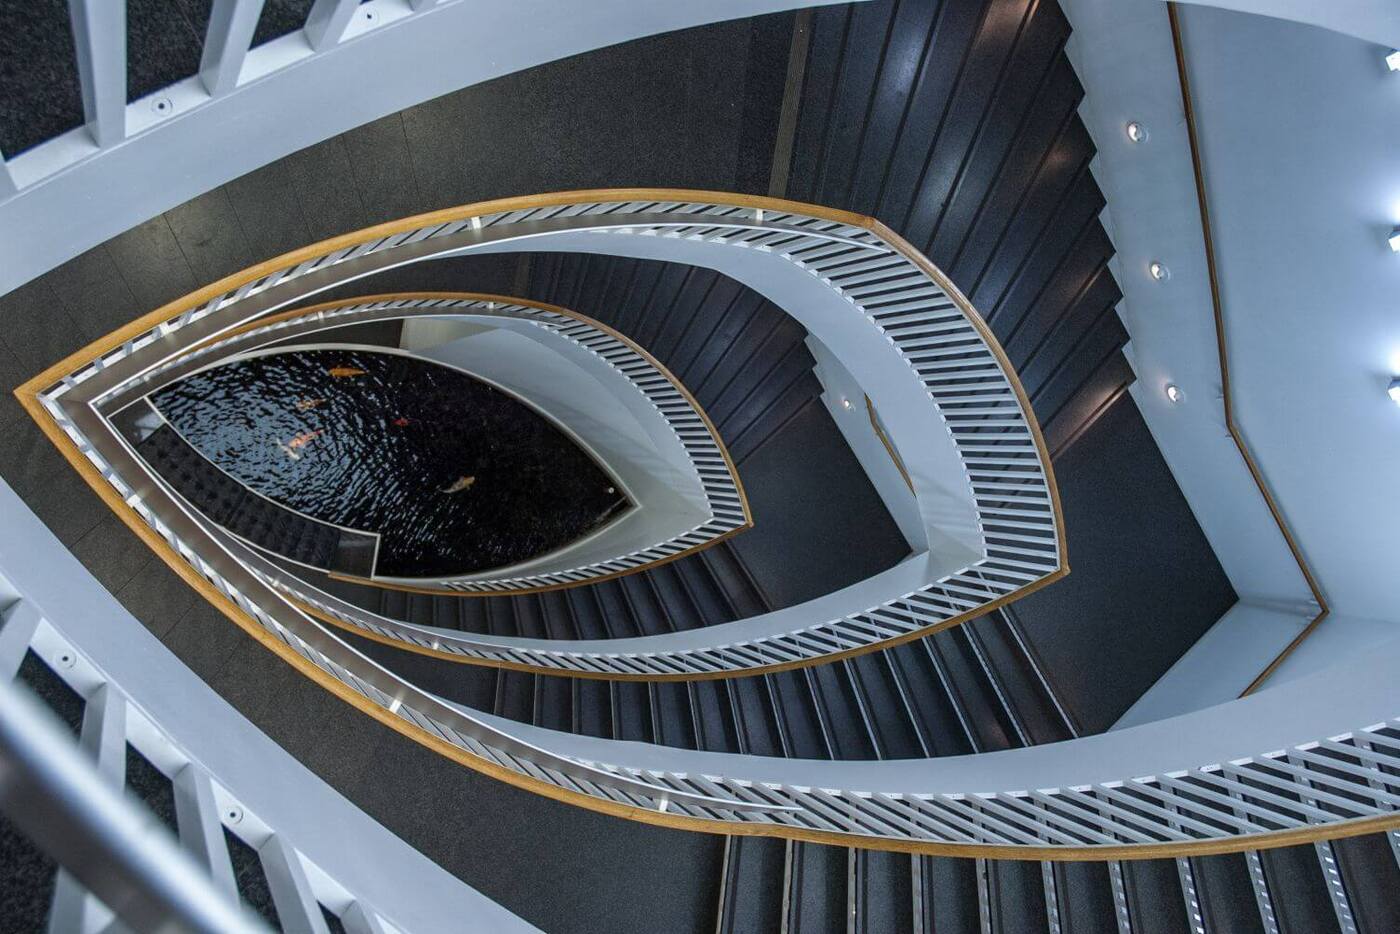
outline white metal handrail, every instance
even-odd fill
[[[820,762],[695,752],[554,732],[457,707],[413,687],[352,650],[278,597],[194,524],[182,523],[167,505],[152,507],[89,447],[87,454],[130,505],[177,553],[240,609],[247,620],[302,669],[343,687],[348,697],[420,741],[465,762],[530,788],[635,818],[692,828],[910,848],[930,852],[1058,859],[1104,859],[1242,850],[1382,829],[1400,824],[1400,722],[1393,717],[1392,669],[1400,661],[1400,644],[1368,659],[1339,684],[1329,682],[1326,705],[1307,704],[1318,692],[1311,684],[1289,685],[1221,708],[1127,731],[1007,752],[931,760]],[[1337,731],[1336,724],[1365,724]]]
[[[75,70],[84,101],[84,124],[23,152],[0,153],[0,294],[151,218],[298,150],[450,92],[544,63],[647,36],[732,19],[827,3],[836,0],[708,0],[704,3],[637,3],[632,0],[533,0],[319,0],[302,29],[251,47],[264,0],[215,0],[210,11],[197,74],[129,103],[126,0],[67,0],[74,31]],[[185,27],[155,23],[172,31]]]
[[[674,376],[633,343],[587,319],[533,303],[490,298],[420,297],[405,296],[350,301],[289,316],[200,346],[149,371],[132,383],[149,393],[197,369],[256,346],[313,330],[363,321],[463,315],[522,320],[549,331],[581,348],[629,381],[671,431],[695,471],[709,511],[699,523],[665,539],[607,558],[572,567],[536,573],[503,575],[486,574],[412,581],[417,589],[452,593],[497,594],[574,585],[629,572],[700,549],[750,526],[751,519],[738,477],[717,432]]]
[[[320,608],[342,622],[436,652],[551,671],[632,676],[710,676],[804,663],[885,644],[956,624],[1056,579],[1064,573],[1063,536],[1049,459],[1028,404],[999,346],[966,300],[927,261],[873,221],[789,203],[688,192],[600,192],[554,195],[464,208],[350,236],[228,281],[227,288],[178,311],[54,383],[41,396],[50,414],[71,433],[71,406],[116,407],[179,352],[316,291],[388,266],[487,246],[540,248],[555,234],[586,233],[597,250],[626,252],[629,241],[702,243],[789,267],[815,280],[869,336],[877,338],[908,392],[918,393],[928,417],[942,424],[975,515],[980,548],[973,560],[952,570],[905,571],[892,576],[891,592],[847,594],[852,610],[802,619],[793,613],[769,614],[698,630],[635,639],[583,642],[477,637],[374,617],[325,600]],[[915,470],[916,493],[930,497],[929,481]],[[895,444],[916,442],[889,426]]]
[[[43,784],[25,783],[23,763],[6,763],[5,795],[22,794],[31,814],[16,816],[23,827],[33,821],[36,840],[59,851],[64,868],[54,889],[51,920],[52,930],[91,930],[79,920],[100,911],[91,898],[119,895],[123,919],[132,930],[265,931],[265,926],[238,909],[239,892],[225,834],[238,838],[257,852],[278,917],[284,929],[329,934],[321,905],[334,911],[350,934],[385,934],[417,930],[400,915],[405,905],[370,905],[352,883],[319,864],[274,817],[247,803],[252,789],[229,785],[227,777],[210,770],[168,727],[191,729],[191,724],[164,724],[152,718],[141,702],[112,677],[102,659],[90,654],[24,597],[0,613],[0,680],[12,680],[30,651],[86,703],[79,741],[91,762],[85,775],[82,762],[49,746],[32,748]],[[170,781],[175,807],[175,832],[181,854],[149,815],[123,813],[130,805],[120,800],[129,746]],[[497,928],[532,932],[534,928],[451,879],[458,908],[472,907]],[[1,682],[0,717],[20,740],[28,725],[25,709],[14,707],[16,689]],[[295,805],[325,815],[334,814],[335,806],[307,797]],[[413,853],[404,845],[400,853],[385,852],[382,839],[363,841],[376,848],[374,860]],[[313,791],[293,783],[277,789],[282,796]],[[129,619],[102,619],[102,626],[140,624]],[[25,752],[7,741],[0,759]],[[289,773],[273,769],[284,783]],[[106,795],[94,782],[112,789]]]

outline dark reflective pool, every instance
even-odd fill
[[[249,487],[289,507],[330,523],[382,534],[376,573],[396,577],[432,577],[462,574],[517,563],[557,549],[603,526],[629,505],[612,477],[552,422],[512,396],[459,371],[415,358],[369,350],[292,350],[234,362],[190,376],[154,395],[152,400],[169,422],[201,453]]]

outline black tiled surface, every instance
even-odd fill
[[[348,155],[364,211],[366,224],[380,223],[420,212],[424,201],[418,188],[402,114],[396,113],[343,134],[341,139]]]
[[[367,226],[367,215],[361,202],[346,145],[341,137],[335,137],[300,151],[288,157],[294,189],[300,202],[307,227],[312,240],[320,240]]]
[[[49,277],[45,276],[30,282],[0,297],[0,320],[5,324],[0,330],[0,339],[16,357],[26,378],[35,374],[79,349],[90,341],[85,329],[69,315],[51,287]]]
[[[147,564],[123,587],[115,595],[131,614],[140,620],[157,636],[163,636],[170,632],[196,598],[196,593],[163,560],[154,560]]]
[[[153,554],[121,520],[108,511],[95,526],[71,546],[72,552],[109,592],[114,594],[119,591],[149,563],[156,560]]]
[[[295,189],[295,174],[290,160],[280,160],[234,180],[224,187],[246,237],[253,261],[259,262],[292,250],[312,242]]]
[[[137,317],[146,310],[139,305],[105,246],[101,245],[78,256],[52,271],[44,277],[59,300],[72,318],[80,323],[86,335],[97,336],[111,332]]]
[[[196,289],[200,285],[195,278],[166,217],[162,214],[108,241],[105,248],[135,300],[138,314],[144,314]]]
[[[230,199],[227,188],[220,188],[200,196],[165,213],[173,233],[197,283],[207,284],[253,264],[254,258]]]
[[[84,123],[83,111],[67,3],[63,0],[32,0],[32,2],[0,4],[0,90],[0,150],[7,159]]]
[[[196,599],[188,606],[162,640],[187,666],[196,671],[207,672],[217,671],[229,658],[240,644],[239,632],[234,624],[218,609],[203,599]]]

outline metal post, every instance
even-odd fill
[[[115,912],[132,930],[184,930],[225,934],[266,931],[263,925],[217,891],[170,839],[168,833],[96,771],[49,714],[15,685],[0,680],[0,806],[20,829]]]
[[[0,199],[5,199],[17,193],[18,188],[8,164],[4,158],[3,153],[0,153]]]
[[[0,627],[0,680],[7,682],[15,678],[32,641],[41,617],[36,607],[30,602],[22,600],[12,606],[3,617],[3,627]]]
[[[126,713],[125,697],[104,683],[86,701],[80,737],[80,747],[93,759],[100,775],[118,789],[125,785]],[[82,884],[66,870],[60,869],[56,879],[48,926],[51,934],[89,930],[102,924],[111,912],[93,898]]]
[[[215,886],[231,899],[237,900],[238,894],[235,877],[219,811],[210,777],[195,765],[189,763],[172,780],[178,832],[182,846],[210,876]]]
[[[125,116],[127,89],[126,60],[126,0],[70,0],[69,7],[86,123],[89,132],[99,148],[107,148],[125,139]]]
[[[298,855],[280,836],[274,834],[258,850],[281,927],[286,934],[329,934],[329,930]]]
[[[366,908],[358,901],[349,906],[340,919],[347,934],[387,934],[387,930],[384,924],[377,914]]]
[[[359,7],[359,0],[316,0],[309,13],[304,29],[307,39],[313,50],[320,52],[332,47],[340,42],[352,17]]]
[[[264,0],[214,0],[206,33],[199,73],[202,82],[211,96],[218,96],[228,93],[235,88],[254,35]]]

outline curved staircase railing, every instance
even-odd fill
[[[170,332],[186,327],[203,340],[337,281],[335,266],[365,259],[387,265],[459,250],[520,224],[535,238],[572,225],[593,224],[587,237],[706,243],[780,256],[839,295],[893,347],[930,402],[971,407],[951,425],[979,503],[1046,533],[1025,543],[989,530],[988,576],[1005,572],[1004,593],[1023,592],[1026,571],[1047,569],[1063,552],[1043,542],[1060,540],[1052,481],[1033,422],[1014,415],[1025,402],[995,346],[977,342],[984,329],[933,271],[870,222],[753,198],[722,206],[695,197],[663,202],[647,192],[518,200],[413,220],[403,226],[345,238],[217,284],[98,344],[99,358],[69,360],[20,390],[24,404],[106,502],[209,601],[302,673],[380,721],[458,762],[542,794],[620,816],[676,827],[965,856],[1057,860],[1141,858],[1243,851],[1400,827],[1400,722],[1394,715],[1393,671],[1400,662],[1400,642],[1376,652],[1341,679],[1315,675],[1233,703],[1133,729],[1041,746],[972,756],[919,760],[823,762],[689,751],[550,731],[463,708],[414,687],[355,651],[287,600],[161,489],[145,484],[137,459],[113,441],[101,408],[121,401],[123,383],[178,352]],[[885,627],[910,600],[902,597],[871,612],[838,639],[794,633],[809,662],[877,646],[923,626],[924,617]],[[733,672],[774,662],[766,644],[715,656]],[[673,675],[650,656],[630,656],[609,674]],[[949,600],[942,623],[989,592],[979,588],[937,590]],[[968,380],[1005,397],[994,405],[966,401]],[[1022,470],[1026,479],[1009,483],[998,467]]]
[[[446,594],[501,594],[534,592],[609,579],[691,554],[740,532],[753,525],[747,499],[729,452],[705,412],[675,376],[632,340],[605,325],[558,306],[499,296],[470,293],[413,293],[359,298],[296,309],[258,320],[150,370],[135,383],[149,393],[222,358],[325,329],[372,321],[460,315],[528,321],[578,346],[624,377],[665,423],[695,471],[709,513],[698,524],[675,535],[616,556],[558,570],[506,575],[485,574],[436,579],[414,579],[411,585],[367,578],[349,577],[376,586]],[[287,586],[295,588],[299,580],[285,575]]]
[[[1067,573],[1063,527],[1048,453],[1028,401],[1003,351],[970,304],[939,271],[895,234],[871,218],[773,199],[668,189],[561,193],[464,206],[338,237],[254,267],[168,305],[40,375],[26,387],[52,418],[86,444],[71,417],[76,410],[113,411],[156,386],[153,378],[186,348],[197,347],[327,288],[390,266],[476,250],[567,248],[615,252],[699,248],[711,251],[708,262],[739,262],[730,272],[762,290],[785,276],[788,288],[810,288],[803,310],[810,328],[833,327],[842,341],[862,343],[874,393],[893,444],[943,457],[939,471],[911,463],[911,476],[931,539],[959,525],[974,542],[937,559],[921,554],[882,575],[806,605],[698,630],[635,639],[582,642],[476,637],[353,613],[328,600],[319,611],[406,646],[466,662],[505,664],[546,672],[636,677],[718,677],[812,664],[914,639],[965,621],[1044,586]]]

